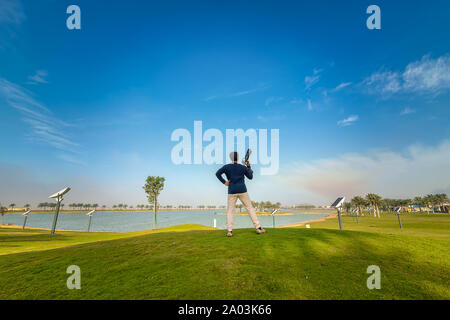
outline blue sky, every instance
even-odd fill
[[[205,129],[263,128],[280,130],[280,170],[276,176],[257,176],[248,185],[252,199],[278,201],[287,204],[306,203],[327,204],[337,196],[376,192],[386,197],[405,197],[450,190],[449,144],[450,86],[450,3],[446,1],[369,1],[229,1],[222,3],[211,1],[51,1],[0,0],[0,115],[2,122],[0,141],[0,202],[42,202],[51,193],[67,185],[73,186],[68,202],[126,203],[133,205],[145,202],[142,186],[147,175],[166,176],[166,187],[161,196],[163,204],[225,204],[225,191],[213,175],[220,165],[174,165],[169,158],[175,143],[169,140],[171,133],[179,127],[193,131],[193,121],[201,120]],[[81,9],[81,30],[67,30],[66,25],[66,7],[76,3]],[[365,8],[376,3],[381,9],[381,30],[367,30]]]

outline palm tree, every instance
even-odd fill
[[[14,207],[17,205],[14,203],[10,204],[9,207],[10,207],[12,211],[14,211]]]
[[[25,204],[25,206],[24,206],[27,211],[31,206],[30,204],[29,204]]]
[[[352,198],[351,202],[358,210],[359,215],[363,214],[362,213],[362,207],[366,206],[366,200],[363,198],[359,196],[354,196],[356,197]]]
[[[243,205],[241,204],[236,204],[236,206],[239,210],[239,212],[242,212]]]
[[[435,195],[436,199],[436,201],[438,204],[440,208],[440,212],[445,212],[447,211],[445,207],[445,203],[448,202],[448,198],[446,194],[444,193],[440,193],[442,194],[437,194]]]
[[[434,208],[438,203],[438,200],[436,196],[431,194],[424,196],[424,202],[427,206],[432,208],[432,212],[435,213]]]
[[[366,195],[366,198],[367,200],[373,208],[374,212],[374,216],[380,218],[379,207],[379,205],[382,199],[379,195],[371,193],[370,193]]]
[[[352,207],[351,203],[349,202],[344,202],[343,207],[343,208],[346,212],[347,215],[350,211]]]

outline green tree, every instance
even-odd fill
[[[0,213],[2,217],[1,225],[2,224],[3,226],[4,222],[4,216],[8,211],[8,209],[6,207],[0,206]]]
[[[436,205],[440,204],[438,199],[435,195],[429,194],[424,197],[424,203],[425,203],[427,207],[431,207],[433,213],[435,213],[434,209]]]
[[[158,202],[157,204],[158,197],[161,191],[163,190],[164,186],[165,179],[164,177],[154,176],[148,176],[146,180],[146,184],[142,187],[147,195],[147,197],[149,204],[153,204],[154,212],[154,221],[155,229],[157,229],[157,208]]]
[[[370,193],[366,195],[366,199],[370,204],[373,208],[374,212],[374,216],[380,218],[379,207],[380,204],[382,199],[379,195],[371,193]]]
[[[24,206],[27,211],[31,206],[30,204],[29,204],[25,204],[25,206]]]
[[[440,206],[440,212],[445,212],[446,210],[445,203],[449,202],[448,201],[448,199],[447,194],[443,193],[439,194],[437,194],[435,195],[436,199],[436,203],[437,201],[439,208]]]
[[[350,211],[352,207],[351,203],[349,202],[344,202],[343,207],[343,208],[345,211],[347,215]]]
[[[366,206],[367,203],[365,199],[360,196],[354,196],[356,197],[352,198],[351,202],[358,210],[358,214],[361,215],[362,213],[362,208]]]
[[[419,207],[419,211],[422,212],[422,208],[424,204],[424,201],[422,197],[418,196],[417,196],[412,200],[413,204],[418,206]]]
[[[10,204],[9,207],[10,207],[12,211],[14,211],[14,207],[17,205],[14,203]]]

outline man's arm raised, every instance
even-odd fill
[[[246,163],[247,167],[244,173],[246,177],[250,180],[252,180],[253,176],[253,170],[251,169],[250,162],[246,161],[248,162]]]

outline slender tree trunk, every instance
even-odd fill
[[[154,197],[154,221],[155,231],[157,228],[157,199],[158,198]]]

